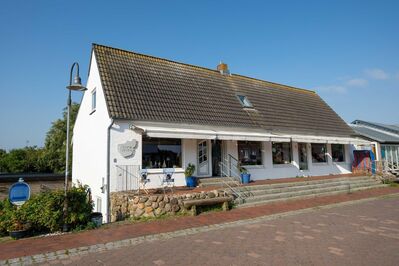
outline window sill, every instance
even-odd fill
[[[312,162],[312,165],[315,166],[328,166],[329,165],[328,162]]]
[[[155,168],[151,169],[147,169],[149,175],[150,174],[163,174],[163,169],[168,169],[166,168]],[[175,170],[174,173],[184,173],[184,169],[182,168],[172,168]]]
[[[273,164],[273,168],[288,168],[295,167],[292,163],[289,163],[285,164]]]
[[[333,162],[334,165],[346,165],[351,163],[347,162],[343,161],[344,162]]]
[[[93,110],[88,114],[91,115],[97,110],[95,109]]]
[[[247,169],[263,169],[265,168],[264,165],[243,165],[242,167],[246,168]]]

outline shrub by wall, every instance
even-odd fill
[[[0,202],[0,235],[5,235],[12,230],[21,229],[16,227],[16,223],[29,228],[36,232],[53,232],[61,230],[64,222],[63,219],[64,192],[60,190],[56,191],[40,193],[32,196],[28,201],[19,208],[14,207],[7,199]],[[93,207],[93,202],[88,198],[87,187],[79,185],[70,189],[67,194],[68,202],[68,214],[66,222],[71,230],[86,226],[90,221],[90,217]]]

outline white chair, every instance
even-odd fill
[[[146,184],[151,181],[148,178],[148,170],[146,169],[141,169],[140,171],[139,186],[139,190],[141,189],[147,194],[149,194],[149,192],[146,188]]]
[[[173,168],[164,168],[163,170],[162,187],[163,185],[164,194],[166,194],[166,189],[170,189],[173,194],[174,180],[173,175],[175,171],[175,169]]]

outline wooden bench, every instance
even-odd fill
[[[233,200],[233,198],[231,197],[214,197],[216,198],[199,199],[187,200],[183,201],[183,206],[187,209],[191,208],[190,210],[193,216],[197,216],[197,206],[207,206],[211,205],[222,204],[222,208],[224,212],[225,211],[229,210],[229,202]]]

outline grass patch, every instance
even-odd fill
[[[391,187],[399,187],[399,183],[396,181],[389,181],[385,183],[387,184]]]
[[[197,213],[199,214],[203,213],[218,212],[223,210],[221,205],[217,204],[219,205],[200,206],[197,206]]]
[[[12,241],[13,241],[15,240],[8,236],[4,237],[0,237],[0,243],[4,243]]]
[[[181,217],[186,216],[189,214],[185,212],[179,212],[175,214],[164,214],[159,216],[151,217],[143,217],[145,216],[137,217],[132,217],[128,218],[128,221],[131,223],[139,223],[152,221],[159,220],[166,220]]]

